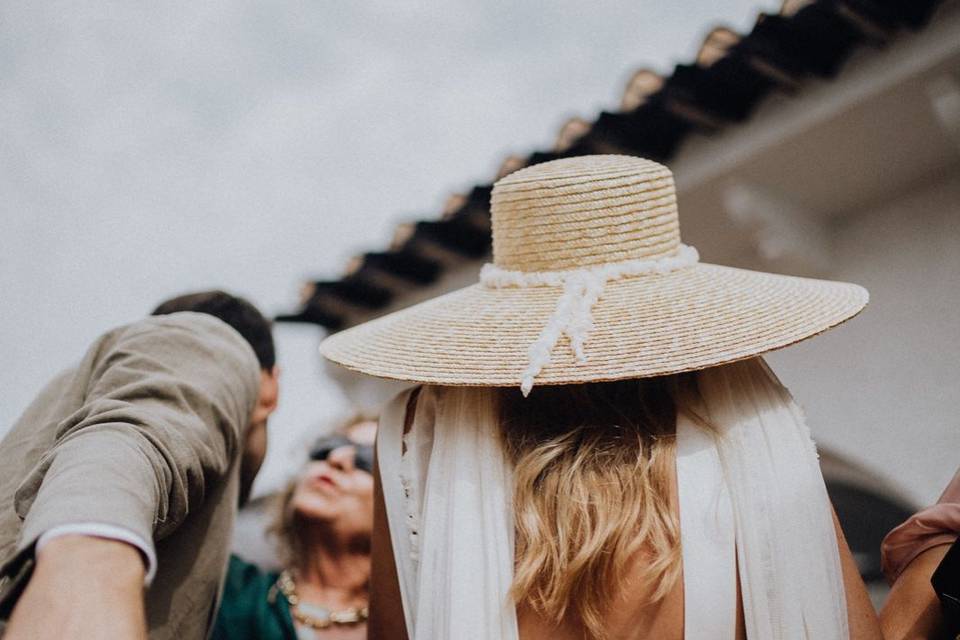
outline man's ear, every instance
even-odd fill
[[[268,414],[274,411],[278,405],[279,395],[279,385],[280,367],[276,365],[268,370],[261,369],[261,382],[257,408],[259,412],[264,412]]]

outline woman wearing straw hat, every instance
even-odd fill
[[[621,156],[588,156],[544,163],[515,172],[495,184],[492,200],[494,262],[483,269],[480,283],[337,334],[323,342],[322,353],[340,365],[372,375],[420,383],[385,407],[378,439],[379,474],[383,479],[374,534],[370,637],[424,639],[535,638],[837,639],[880,637],[876,618],[832,511],[803,415],[759,355],[813,336],[856,315],[867,303],[867,292],[855,285],[766,274],[700,263],[696,250],[681,243],[671,171],[653,161]]]

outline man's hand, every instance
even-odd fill
[[[4,640],[73,639],[103,639],[126,638],[139,640],[147,638],[144,605],[144,561],[138,549],[126,543],[107,539],[75,535],[68,535],[50,540],[38,555],[34,572],[11,615]]]

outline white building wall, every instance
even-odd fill
[[[834,231],[835,270],[828,277],[859,283],[869,288],[872,300],[864,312],[848,324],[815,339],[769,356],[771,363],[805,409],[818,444],[858,462],[901,490],[903,496],[919,505],[932,503],[960,465],[960,296],[960,171],[955,170],[888,202],[845,218]]]

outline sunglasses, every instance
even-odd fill
[[[355,451],[354,464],[355,468],[373,474],[374,446],[367,444],[359,444],[341,435],[334,435],[319,439],[310,450],[309,457],[310,461],[326,461],[333,450],[347,446],[353,447]]]

